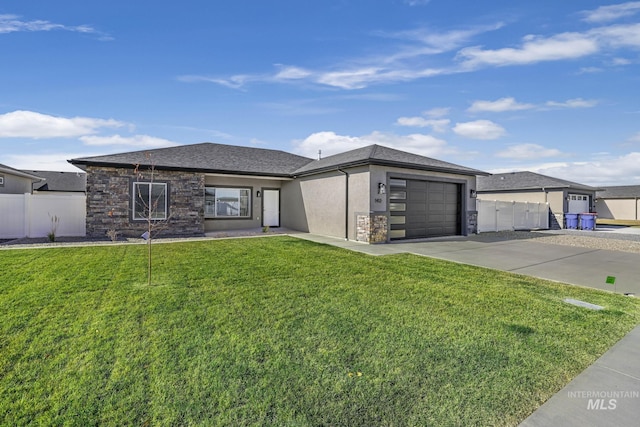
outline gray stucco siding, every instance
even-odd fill
[[[19,194],[32,193],[32,181],[31,179],[14,175],[8,173],[0,172],[0,174],[3,178],[3,185],[0,185],[0,194]]]
[[[205,232],[214,231],[239,230],[243,229],[258,228],[262,226],[262,191],[266,188],[271,189],[281,189],[283,182],[287,182],[280,179],[275,179],[248,177],[229,176],[217,175],[205,175],[205,187],[242,188],[250,189],[250,217],[246,218],[217,218],[205,217]],[[282,190],[281,192],[280,214],[281,216],[281,226],[287,226],[282,222],[283,213],[290,207],[282,202]],[[258,196],[257,191],[261,192],[260,198]]]

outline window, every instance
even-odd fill
[[[167,183],[133,182],[133,220],[145,220],[150,218],[154,220],[163,220],[167,219]]]
[[[212,218],[249,218],[251,215],[250,202],[251,188],[246,188],[205,187],[205,216]]]

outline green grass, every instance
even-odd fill
[[[145,246],[119,246],[0,251],[0,425],[287,425],[291,426],[454,425],[515,425],[640,322],[640,305],[636,299],[501,272],[409,255],[372,257],[289,237],[258,238],[155,245],[154,285],[146,286]],[[562,303],[567,296],[607,307],[597,312]]]

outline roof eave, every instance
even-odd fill
[[[403,168],[439,172],[453,173],[468,176],[488,176],[492,174],[477,170],[461,170],[453,168],[419,165],[412,163],[390,161],[386,160],[370,159],[365,160],[361,160],[323,167],[302,172],[294,172],[293,176],[307,176],[342,169],[370,165],[397,167]]]
[[[259,171],[226,170],[214,169],[207,169],[159,165],[120,163],[70,160],[68,161],[76,167],[86,166],[116,168],[135,169],[136,167],[148,170],[152,168],[156,170],[173,171],[183,171],[210,174],[240,175],[255,176],[266,176],[282,178],[289,178],[293,175],[286,172],[278,173]]]
[[[6,168],[0,167],[0,172],[10,174],[24,178],[30,179],[33,183],[34,182],[44,181],[46,179],[30,174],[14,169],[10,168]]]

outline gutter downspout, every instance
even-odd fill
[[[344,237],[345,241],[349,241],[348,234],[349,210],[349,174],[345,171],[337,167],[337,171],[345,175],[345,180],[345,232],[345,236]]]

